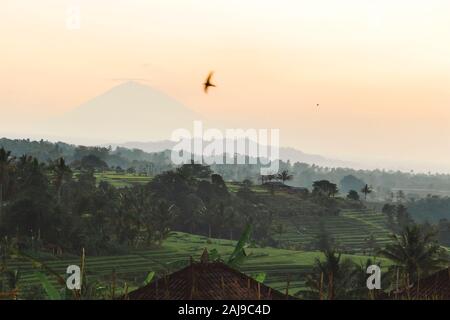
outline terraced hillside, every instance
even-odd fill
[[[97,279],[107,284],[111,282],[112,271],[115,270],[118,278],[118,287],[126,282],[130,285],[130,289],[141,285],[148,271],[155,271],[158,277],[165,273],[174,271],[188,264],[191,256],[195,258],[199,257],[204,248],[211,250],[216,248],[224,260],[231,253],[235,245],[234,241],[214,239],[209,240],[205,237],[181,233],[173,233],[161,247],[153,250],[137,251],[127,255],[96,257],[87,256],[86,267],[87,274],[90,281]],[[267,276],[265,283],[270,286],[285,293],[288,276],[290,280],[289,293],[294,294],[303,288],[306,274],[310,272],[316,258],[322,255],[317,252],[308,252],[269,248],[251,248],[247,251],[252,253],[242,266],[240,270],[250,275],[254,275],[260,272],[265,272]],[[39,284],[36,274],[37,270],[30,262],[22,260],[13,260],[8,262],[8,266],[11,270],[18,269],[23,273],[19,284],[24,293],[33,285]],[[79,264],[79,257],[61,259],[48,257],[44,262],[63,276],[68,264]],[[346,256],[360,263],[364,263],[368,257],[353,255]],[[388,265],[388,260],[379,259],[384,267]],[[56,285],[56,279],[49,275],[49,279]]]
[[[383,246],[390,241],[389,237],[391,233],[387,227],[387,221],[385,215],[373,211],[368,208],[363,210],[343,210],[336,216],[328,216],[321,218],[316,216],[284,217],[279,220],[283,226],[283,232],[273,234],[275,238],[286,246],[307,247],[317,241],[318,234],[323,230],[327,231],[334,239],[340,247],[349,252],[363,253],[367,250],[368,240],[372,235],[377,246]]]
[[[142,175],[134,174],[118,173],[110,171],[97,173],[95,175],[97,182],[104,181],[109,183],[115,187],[119,188],[123,187],[127,187],[131,186],[135,184],[145,184],[151,181],[153,177]]]

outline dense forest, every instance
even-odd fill
[[[383,201],[392,199],[399,190],[405,190],[405,198],[415,198],[419,195],[424,196],[428,194],[450,193],[450,175],[446,174],[433,173],[423,174],[408,172],[381,170],[357,170],[349,168],[333,168],[321,167],[313,164],[284,162],[280,161],[280,171],[287,170],[293,175],[293,179],[288,182],[293,186],[311,188],[314,181],[323,180],[328,180],[338,185],[344,195],[349,191],[349,184],[363,185],[367,184],[373,187],[373,191],[369,196],[374,200]],[[26,154],[46,163],[62,157],[70,164],[79,162],[84,156],[93,155],[100,159],[110,168],[121,170],[131,170],[142,174],[155,175],[175,168],[170,159],[170,151],[147,153],[141,150],[118,147],[113,150],[111,147],[90,147],[70,145],[62,142],[54,143],[46,141],[14,140],[3,138],[0,142],[0,146],[11,151],[13,156],[19,157]],[[219,174],[227,181],[241,181],[248,179],[255,183],[259,182],[260,164],[249,164],[235,166],[216,164],[211,166],[211,170]]]
[[[210,167],[199,164],[191,163],[157,174],[147,183],[118,188],[105,181],[97,180],[94,172],[109,168],[103,158],[111,153],[102,149],[80,147],[75,150],[75,155],[70,166],[63,157],[43,163],[33,156],[14,157],[10,151],[0,148],[0,231],[2,238],[14,239],[22,248],[41,249],[59,248],[71,252],[78,252],[83,247],[92,255],[121,252],[129,249],[161,243],[172,230],[181,231],[219,238],[236,239],[246,225],[252,225],[254,239],[261,245],[278,245],[273,236],[277,224],[273,221],[281,216],[288,217],[315,216],[322,217],[338,215],[340,208],[362,208],[359,198],[335,198],[338,191],[337,185],[325,180],[313,182],[313,190],[289,187],[285,184],[294,177],[284,170],[278,176],[272,175],[262,177],[265,193],[256,192],[250,179],[234,184],[238,189],[230,192],[222,176],[212,171]]]
[[[422,199],[412,200],[406,203],[409,211],[414,219],[421,222],[425,222],[436,223],[444,219],[450,219],[450,197],[442,197],[434,195],[430,195]]]
[[[193,163],[157,174],[149,183],[142,185],[137,184],[130,187],[118,188],[104,181],[97,181],[94,171],[109,168],[103,158],[110,157],[111,152],[100,148],[77,147],[71,166],[62,158],[45,163],[32,156],[24,155],[17,158],[4,149],[0,148],[0,230],[2,237],[7,236],[27,248],[60,247],[75,253],[84,247],[91,254],[112,253],[118,251],[161,243],[172,229],[211,237],[235,239],[247,224],[252,224],[254,239],[264,245],[278,245],[272,236],[277,225],[273,221],[282,216],[289,217],[315,216],[320,217],[338,215],[341,208],[364,207],[359,200],[359,192],[365,192],[362,181],[350,176],[340,183],[349,190],[347,197],[335,198],[338,191],[337,185],[327,180],[314,181],[311,193],[308,189],[287,187],[296,194],[289,198],[276,196],[275,190],[283,187],[295,177],[284,170],[277,176],[259,177],[270,194],[261,195],[252,188],[253,183],[250,179],[239,183],[237,192],[230,192],[222,176],[213,172],[210,167]],[[412,220],[404,205],[386,204],[382,211],[390,218],[392,231],[398,231]],[[412,212],[416,214],[423,202],[428,203],[439,198],[429,198],[412,203]],[[366,195],[373,192],[365,184]],[[58,150],[68,150],[64,148],[53,145]]]
[[[122,248],[137,247],[161,242],[171,230],[187,231],[212,236],[233,238],[235,234],[239,234],[246,223],[252,223],[255,238],[261,241],[267,240],[271,223],[271,212],[266,208],[252,201],[251,192],[245,185],[236,195],[230,194],[221,176],[211,172],[209,168],[201,165],[185,165],[173,171],[168,171],[158,175],[148,184],[117,189],[106,182],[97,182],[92,169],[75,170],[68,166],[63,158],[45,164],[30,156],[14,158],[4,149],[0,149],[0,184],[1,188],[0,215],[0,232],[3,237],[14,238],[20,246],[28,248],[41,248],[58,246],[70,251],[79,252],[80,248],[84,248],[91,254],[97,254],[118,251]]]

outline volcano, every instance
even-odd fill
[[[45,131],[59,136],[102,141],[157,140],[166,140],[170,139],[172,131],[178,128],[190,128],[194,120],[201,120],[201,117],[181,103],[163,93],[148,86],[132,81],[128,81],[117,86],[77,107],[71,111],[51,120],[44,124]]]

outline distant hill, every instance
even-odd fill
[[[442,174],[418,174],[379,170],[363,170],[344,168],[330,169],[331,165],[322,165],[328,161],[334,161],[318,156],[305,154],[297,150],[293,151],[283,147],[281,151],[282,157],[285,150],[297,153],[300,164],[291,159],[290,167],[287,163],[281,163],[282,168],[288,169],[293,176],[293,180],[289,182],[292,186],[311,187],[313,181],[326,179],[338,184],[345,176],[352,175],[373,187],[375,191],[372,195],[377,199],[386,199],[391,196],[391,191],[403,190],[408,198],[413,197],[425,197],[429,194],[445,196],[450,194],[450,175]],[[40,161],[46,162],[63,156],[70,163],[87,155],[94,154],[113,168],[119,166],[124,169],[132,167],[146,172],[150,166],[154,175],[174,168],[170,156],[170,151],[162,152],[155,151],[160,149],[165,150],[170,149],[170,142],[144,143],[126,143],[127,148],[118,146],[110,149],[108,145],[101,147],[87,147],[61,142],[54,143],[44,140],[35,141],[28,139],[9,139],[0,137],[0,146],[12,152],[13,156],[19,157],[25,154],[35,157]],[[211,168],[229,181],[241,181],[245,179],[251,179],[258,180],[260,173],[258,166],[249,165],[245,166],[239,165],[216,165]],[[439,209],[439,214],[436,215],[437,219],[441,217],[440,213],[443,209],[446,213],[447,203],[443,208],[438,201],[432,210]],[[305,163],[311,160],[316,166]],[[423,207],[418,207],[417,211],[423,211]],[[146,152],[138,149],[146,149],[151,152]]]
[[[289,161],[292,163],[297,162],[301,162],[310,164],[314,164],[319,166],[330,167],[354,167],[355,163],[349,161],[345,161],[337,159],[331,159],[320,155],[304,153],[304,152],[294,148],[288,147],[281,147],[280,150],[280,156],[281,160],[285,161]]]
[[[103,141],[110,139],[114,141],[126,141],[132,139],[160,140],[169,139],[173,130],[191,125],[194,120],[201,120],[200,116],[171,97],[148,86],[132,81],[121,84],[90,100],[71,111],[59,117],[50,120],[42,125],[41,131],[58,136]]]
[[[318,165],[318,166],[331,167],[353,167],[355,164],[351,162],[334,159],[327,158],[320,155],[310,154],[304,152],[293,148],[287,147],[280,147],[280,159],[284,161],[288,161],[288,160],[292,163],[299,162]],[[175,144],[175,142],[168,140],[162,140],[164,141],[144,142],[132,141],[120,144],[109,144],[114,147],[117,146],[133,149],[140,149],[146,152],[158,152],[166,150],[171,150]]]

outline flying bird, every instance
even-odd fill
[[[209,86],[210,87],[215,87],[217,86],[211,83],[211,79],[214,73],[215,72],[210,72],[204,84],[204,92],[207,93],[208,93]]]

